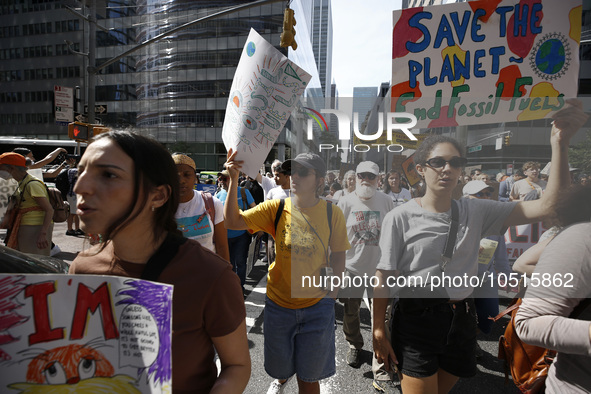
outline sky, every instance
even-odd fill
[[[334,0],[332,4],[333,30],[333,79],[336,84],[340,97],[352,97],[354,87],[380,86],[381,82],[390,82],[391,78],[392,29],[392,11],[401,9],[401,0]]]

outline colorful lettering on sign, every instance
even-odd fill
[[[92,292],[85,284],[79,282],[74,313],[71,330],[70,339],[79,339],[83,338],[88,318],[88,312],[93,313],[100,308],[100,315],[105,339],[109,339],[118,338],[119,334],[115,320],[111,295],[107,284],[105,283],[98,287],[96,291]],[[32,298],[34,326],[35,326],[35,332],[29,335],[29,345],[63,339],[65,338],[64,327],[54,328],[51,327],[51,311],[49,307],[49,296],[56,292],[56,285],[54,281],[31,284],[25,288],[25,298]]]
[[[407,112],[416,115],[418,128],[491,123],[497,123],[500,116],[506,121],[540,119],[565,106],[563,97],[575,96],[577,91],[579,34],[581,10],[580,1],[566,0],[559,2],[547,0],[486,0],[394,11],[392,79],[393,83],[391,107],[392,112]]]

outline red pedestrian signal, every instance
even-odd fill
[[[68,124],[68,134],[69,138],[74,140],[81,141],[87,141],[91,136],[91,131],[92,129],[90,124],[88,124],[77,122]]]
[[[86,142],[91,139],[95,136],[99,134],[104,133],[111,131],[111,129],[102,125],[95,124],[91,124],[79,122],[75,122],[68,125],[68,134],[69,138],[77,141]]]

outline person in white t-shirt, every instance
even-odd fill
[[[390,197],[378,190],[378,182],[379,168],[376,163],[369,161],[363,161],[356,167],[356,190],[338,200],[338,207],[342,210],[346,221],[347,233],[351,248],[346,253],[346,271],[354,283],[358,283],[361,278],[374,275],[381,255],[379,244],[382,222],[387,213],[396,206]],[[360,328],[360,320],[359,313],[363,295],[366,290],[368,299],[373,299],[373,287],[367,286],[351,286],[342,290],[339,296],[344,305],[343,329],[349,348],[346,359],[347,363],[354,368],[360,367],[361,359],[361,353],[364,343]],[[372,370],[374,377],[373,386],[377,391],[390,392],[395,389],[395,385],[392,381],[393,376],[377,360],[374,355],[372,362]]]
[[[265,196],[265,200],[279,199],[283,199],[291,197],[290,182],[290,174],[281,169],[281,162],[279,162],[279,165],[273,168],[274,180],[277,185],[277,187],[271,189]]]
[[[412,199],[410,191],[407,189],[402,187],[401,182],[401,176],[400,171],[392,170],[388,172],[386,181],[384,184],[384,193],[391,197],[393,201],[395,206],[400,205]]]
[[[260,184],[263,189],[263,195],[265,198],[271,189],[277,187],[277,185],[274,178],[270,178],[259,173],[256,177],[256,181]],[[271,166],[273,174],[275,170],[281,166],[282,162],[276,159],[273,162]]]
[[[173,159],[177,167],[180,183],[180,202],[175,216],[178,226],[184,237],[196,240],[204,247],[216,253],[221,257],[229,261],[229,251],[227,237],[227,231],[224,224],[223,209],[223,203],[208,193],[204,193],[193,189],[196,179],[196,166],[194,161],[189,157],[183,154],[173,154]]]

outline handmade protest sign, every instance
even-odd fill
[[[311,78],[309,74],[289,60],[255,31],[251,29],[242,53],[233,81],[225,115],[222,136],[226,149],[238,150],[236,159],[244,161],[242,172],[254,178],[284,126],[296,104]]]
[[[503,0],[489,1],[483,0],[437,6],[413,8],[394,12],[391,106],[392,112],[410,112],[418,118],[417,128],[425,128],[518,121],[544,118],[565,105],[566,98],[576,96],[579,65],[579,48],[582,7],[580,0]]]
[[[159,393],[172,391],[171,380],[172,286],[142,280],[109,276],[79,275],[2,275],[0,277],[0,363],[0,392],[102,392],[125,393]]]
[[[525,251],[539,242],[540,237],[547,229],[543,224],[543,222],[537,222],[535,223],[509,227],[504,235],[508,259],[513,261],[519,258]]]

